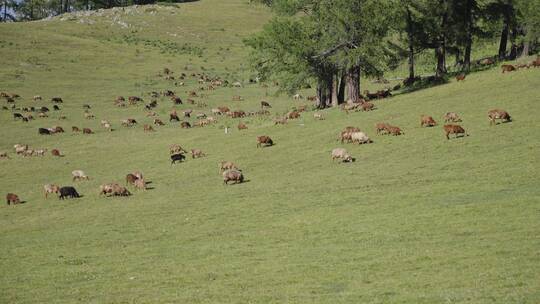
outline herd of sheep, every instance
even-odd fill
[[[375,109],[375,105],[367,100],[386,98],[392,96],[389,89],[373,93],[365,92],[358,101],[344,103],[341,107],[347,114],[351,111],[370,111]],[[226,115],[232,118],[242,118],[246,116],[258,115],[263,116],[271,114],[268,110],[271,106],[267,101],[261,101],[261,110],[247,113],[241,110],[232,111],[227,107],[218,107],[211,110],[212,114],[217,116]],[[218,164],[224,184],[245,182],[242,171],[233,162],[225,161]],[[338,139],[343,143],[369,144],[373,142],[366,133],[355,127],[349,126],[340,132]],[[464,128],[457,124],[462,121],[458,114],[449,111],[443,117],[445,124],[443,128],[446,138],[450,140],[450,135],[461,136],[468,136]],[[52,193],[57,194],[60,199],[81,197],[74,187],[70,186],[61,187],[54,184],[48,184],[43,186],[45,197]],[[152,102],[145,105],[147,116],[152,117],[158,115],[151,110],[157,106],[157,96],[168,96],[175,105],[184,103],[173,91],[168,90],[161,93],[151,92]],[[0,97],[5,98],[8,103],[12,103],[12,110],[21,110],[26,113],[37,112],[39,118],[45,118],[49,109],[45,107],[16,108],[14,102],[20,95],[0,92]],[[128,196],[132,193],[125,187],[117,183],[107,183],[100,186],[99,191],[100,195],[111,196]],[[200,87],[199,90],[213,90],[217,87],[228,85],[227,81],[202,74],[191,74],[198,79],[199,84],[210,83],[205,87]],[[49,150],[42,148],[34,149],[27,145],[17,144],[14,147],[15,153],[24,157],[33,156],[43,156]],[[126,174],[126,185],[132,185],[135,189],[146,190],[146,182],[141,172],[137,172]],[[376,133],[396,136],[405,134],[402,128],[381,122],[375,125]],[[495,109],[488,111],[489,124],[496,124],[498,119],[504,122],[513,121],[509,113],[501,109]],[[275,124],[285,124],[290,120],[299,118],[302,112],[306,111],[307,106],[301,106],[273,120]],[[177,144],[172,144],[170,148],[171,165],[185,160],[185,156],[188,152]],[[336,148],[331,151],[331,160],[339,160],[343,162],[353,162],[354,158],[345,148]],[[115,99],[114,104],[120,107],[136,104],[143,101],[142,97],[130,96],[127,103],[125,97],[119,96]],[[192,125],[202,127],[216,122],[217,118],[201,113],[197,113],[197,121]],[[65,132],[61,126],[54,126],[49,128],[38,128],[38,135],[51,135]],[[191,124],[187,121],[181,121],[176,109],[169,112],[169,122],[175,121],[180,123],[182,128],[192,128]],[[511,65],[502,65],[503,73],[514,71],[519,68],[540,66],[540,57],[528,65],[515,67]],[[257,147],[266,147],[271,146],[275,143],[268,135],[257,136]],[[433,117],[421,114],[420,127],[433,127],[438,124]],[[72,171],[73,181],[87,180],[90,178],[81,170]],[[8,193],[6,197],[7,204],[16,204],[21,202],[20,198],[15,193]],[[25,122],[34,119],[32,114],[13,113],[14,119],[20,119]],[[121,126],[130,127],[137,125],[137,120],[133,118],[128,118],[121,121]],[[95,134],[90,128],[81,128],[73,126],[72,133]],[[85,110],[84,115],[85,119],[96,119],[90,111],[91,105],[82,105]],[[53,110],[60,110],[59,105],[64,101],[59,97],[54,97],[50,100],[54,103]],[[204,157],[205,153],[198,149],[191,149],[192,158]],[[112,124],[106,120],[101,120],[101,126],[109,131],[113,131]],[[175,80],[170,69],[165,68],[164,73],[167,80]],[[57,149],[51,149],[51,155],[60,157],[65,156]],[[324,120],[324,116],[319,112],[314,112],[313,117],[317,120]],[[146,132],[151,132],[155,131],[151,125],[145,124],[142,129]],[[182,112],[184,118],[189,118],[194,112],[189,109]],[[240,121],[237,126],[238,130],[244,130],[248,128],[244,122]],[[153,123],[158,126],[165,125],[159,118],[153,118]],[[188,91],[188,97],[200,97],[195,91]],[[9,158],[7,152],[0,152],[0,160]],[[42,101],[42,96],[35,95],[33,101]],[[457,81],[464,80],[464,75],[457,75]],[[184,79],[188,76],[183,73],[177,79]],[[232,100],[242,100],[241,96],[234,96]],[[299,99],[304,98],[298,94],[292,98]],[[194,99],[188,99],[189,104],[195,104]],[[205,103],[199,102],[197,106],[204,107]],[[183,86],[183,81],[174,85]],[[239,86],[236,82],[231,86]],[[309,101],[316,97],[308,97]],[[4,105],[4,110],[9,109]]]

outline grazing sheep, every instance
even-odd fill
[[[266,101],[262,101],[260,102],[261,106],[261,109],[268,108],[272,108],[270,104]]]
[[[184,121],[182,122],[181,123],[181,128],[191,128],[191,124],[189,122],[185,121]]]
[[[443,126],[447,140],[449,140],[449,135],[451,134],[455,134],[457,139],[458,135],[458,134],[462,134],[462,136],[469,136],[461,126],[453,124],[448,124]]]
[[[99,195],[105,195],[113,192],[114,186],[118,184],[109,183],[108,184],[104,184],[100,185],[100,190]]]
[[[233,169],[241,171],[242,170],[239,170],[237,166],[232,162],[228,161],[223,161],[219,164],[220,172],[220,173],[226,170]]]
[[[29,149],[28,145],[16,144],[15,143],[14,147],[16,154],[23,154],[24,152],[25,151]]]
[[[374,104],[369,102],[365,102],[361,104],[361,107],[363,111],[370,111],[374,109]]]
[[[47,114],[43,112],[39,112],[38,115],[38,117],[42,118],[46,118],[49,116]]]
[[[187,118],[191,117],[191,115],[193,111],[192,109],[188,109],[183,111],[183,116]],[[214,110],[213,108],[212,111]],[[219,113],[219,110],[218,111]]]
[[[314,113],[314,115],[313,115],[316,120],[323,120],[325,119],[322,113]]]
[[[505,111],[500,109],[495,109],[488,111],[488,117],[490,120],[490,125],[497,124],[495,119],[499,119],[503,122],[510,122],[513,120],[512,119],[508,112]]]
[[[187,151],[183,149],[180,145],[176,144],[172,144],[171,146],[170,144],[170,154],[178,154],[187,153]]]
[[[33,156],[34,152],[34,150],[33,149],[29,149],[25,151],[24,150],[23,157],[28,157]]]
[[[34,97],[33,95],[33,100],[37,102],[37,101],[41,101],[42,99],[43,98],[39,95],[35,95]]]
[[[388,128],[390,125],[386,123],[380,122],[375,125],[377,135],[378,134],[383,134],[388,133]]]
[[[62,155],[58,149],[53,149],[52,148],[51,153],[54,156],[62,157],[65,155]]]
[[[352,132],[350,136],[353,143],[358,142],[358,144],[372,143],[372,140],[363,132]]]
[[[445,122],[460,122],[462,121],[459,117],[457,113],[453,112],[447,112],[443,117]]]
[[[230,181],[232,181],[236,184],[237,183],[241,183],[244,181],[244,177],[242,172],[237,170],[232,169],[228,169],[222,173],[224,184],[228,185],[229,180]]]
[[[177,110],[172,110],[169,114],[169,120],[170,122],[174,120],[175,121],[180,121],[180,120],[176,111]]]
[[[112,131],[112,127],[111,124],[107,123],[103,125],[104,128],[111,132]]]
[[[47,149],[38,149],[34,151],[34,154],[37,156],[44,156],[47,151]]]
[[[72,132],[74,133],[81,132],[81,130],[76,126],[72,126]]]
[[[295,119],[300,118],[300,113],[297,111],[291,111],[287,113],[286,116],[289,119]]]
[[[389,133],[390,134],[396,136],[404,134],[404,133],[399,127],[388,125],[387,130]]]
[[[343,148],[337,148],[333,149],[331,154],[332,156],[332,160],[339,159],[340,159],[344,162],[352,162],[353,160],[352,156]]]
[[[516,67],[512,65],[503,65],[501,66],[502,70],[502,73],[516,71]]]
[[[230,112],[230,109],[229,108],[225,106],[220,106],[222,107],[218,107],[219,113],[220,114],[227,114],[225,113]]]
[[[43,135],[50,135],[52,134],[51,131],[47,130],[49,129],[43,128],[39,128],[38,130],[38,134]]]
[[[43,186],[44,190],[44,191],[45,198],[47,198],[49,193],[59,193],[60,186],[53,184],[47,184]]]
[[[19,204],[21,202],[19,198],[16,194],[12,193],[8,193],[6,196],[7,205],[10,205],[11,203],[15,204]]]
[[[51,100],[52,102],[57,103],[63,103],[63,102],[62,98],[58,97],[53,97]]]
[[[436,122],[431,116],[424,115],[421,115],[421,127],[432,127],[438,124]]]
[[[85,120],[86,119],[95,119],[95,115],[94,115],[90,113],[84,113]]]
[[[174,103],[172,104],[178,105],[183,104],[182,99],[180,97],[174,96],[170,98],[172,99],[170,100]]]
[[[94,132],[89,128],[83,128],[83,134],[93,134]]]
[[[59,199],[72,198],[79,198],[80,196],[79,194],[74,187],[70,186],[60,187],[59,192],[60,194]]]
[[[13,113],[14,120],[19,119],[23,119],[24,117],[22,114],[18,113]]]
[[[181,162],[184,161],[185,157],[183,154],[179,153],[177,154],[173,154],[170,156],[171,160],[171,165],[177,162]]]
[[[79,170],[75,170],[73,171],[72,172],[72,181],[81,180],[89,180],[89,177],[83,172],[85,171]]]
[[[126,185],[134,185],[135,181],[139,179],[137,176],[131,173],[130,173],[126,175]]]
[[[9,157],[7,153],[8,152],[1,151],[0,154],[0,159],[9,159]]]
[[[165,125],[161,120],[156,118],[156,119],[153,120],[153,123],[156,125],[162,126]]]
[[[191,149],[192,158],[195,159],[193,158],[198,158],[206,156],[206,154],[199,149]]]
[[[237,125],[238,130],[248,129],[247,125],[245,123],[241,122],[239,122],[238,127]]]
[[[57,105],[53,105],[53,110],[58,111],[60,111],[60,107]]]
[[[151,125],[146,124],[143,126],[144,132],[153,132],[155,131]]]
[[[274,121],[274,125],[282,124],[283,125],[287,124],[287,117],[283,117],[281,118],[276,118],[272,121]]]
[[[274,144],[272,139],[268,136],[257,136],[257,146],[258,148],[263,146],[271,146]]]
[[[146,190],[146,183],[143,178],[139,178],[135,180],[133,184],[136,189],[141,190]]]

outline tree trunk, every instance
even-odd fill
[[[407,18],[406,20],[407,24],[408,46],[408,57],[409,79],[412,79],[411,80],[415,78],[414,63],[414,47],[413,36],[414,38],[413,28],[412,15],[410,10],[408,6],[406,8],[407,14]]]
[[[360,66],[356,65],[354,65],[347,70],[347,74],[346,78],[347,82],[347,100],[352,100],[350,101],[355,102],[359,100],[360,96]]]
[[[521,54],[520,57],[525,57],[529,55],[530,45],[530,41],[526,40],[527,41],[524,41],[523,45],[523,49]]]
[[[509,26],[506,20],[503,26],[503,29],[501,33],[501,37],[499,46],[499,50],[498,54],[499,60],[504,60],[506,56],[506,51],[508,38],[509,30]]]
[[[445,12],[442,17],[441,24],[441,28],[443,32],[440,37],[438,45],[436,49],[435,50],[437,61],[436,77],[440,78],[444,76],[447,72],[446,65],[446,36],[444,32],[446,30],[447,24],[447,13]]]
[[[315,105],[317,108],[322,109],[327,107],[332,104],[332,100],[333,74],[327,75],[321,75],[318,82],[317,91],[317,99]]]
[[[340,73],[342,74],[340,78],[338,93],[338,104],[342,104],[345,100],[345,94],[346,78],[346,74],[344,73]]]
[[[467,21],[466,34],[465,50],[464,59],[464,65],[463,67],[466,72],[470,71],[471,54],[472,46],[472,42],[473,20],[472,14],[473,6],[473,1],[471,0],[467,0],[466,14],[466,23]]]
[[[332,76],[332,88],[331,93],[332,91],[331,99],[331,103],[332,107],[337,107],[339,103],[338,100],[338,83],[339,79],[337,74]]]
[[[435,49],[435,53],[437,60],[437,62],[436,77],[440,78],[444,76],[447,72],[445,58],[446,60],[445,47],[444,42],[440,42],[442,43]]]
[[[517,57],[518,50],[518,46],[516,43],[516,42],[518,35],[518,29],[514,27],[510,32],[510,36],[511,46],[510,52],[508,56],[508,59],[511,60],[515,60]]]

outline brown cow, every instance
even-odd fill
[[[272,139],[268,136],[264,136],[266,135],[262,136],[257,136],[257,146],[258,148],[263,146],[271,146],[274,144]]]
[[[446,137],[449,141],[449,135],[451,134],[455,134],[457,139],[459,133],[460,134],[464,134],[461,136],[469,136],[461,126],[453,124],[448,124],[443,126],[445,133]]]
[[[10,205],[11,203],[15,204],[19,204],[21,202],[19,198],[16,194],[12,193],[8,193],[6,196],[7,205]]]
[[[499,119],[503,121],[501,122],[510,122],[513,120],[512,119],[508,112],[505,111],[500,109],[494,109],[489,111],[488,112],[488,117],[490,120],[490,125],[497,124],[495,119]]]
[[[432,127],[438,124],[436,122],[431,116],[424,115],[421,115],[421,127]]]

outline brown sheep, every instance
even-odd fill
[[[263,146],[271,146],[274,144],[272,139],[268,136],[257,136],[257,146],[258,148]]]
[[[390,134],[396,136],[404,134],[404,132],[398,127],[389,125],[387,128],[387,130],[389,133]]]
[[[241,122],[240,122],[237,127],[238,129],[239,130],[248,129],[247,125],[245,123]]]
[[[461,136],[469,136],[461,126],[453,124],[448,124],[443,126],[447,140],[449,140],[449,135],[451,134],[455,134],[457,139],[459,133],[460,134],[464,134]]]
[[[369,102],[365,102],[361,104],[361,107],[363,111],[369,111],[373,110],[375,106],[374,105],[374,104]]]
[[[155,131],[151,125],[146,124],[143,126],[144,132],[153,132]]]
[[[83,128],[83,134],[93,134],[94,132],[89,128]]]
[[[156,125],[162,126],[165,125],[161,120],[156,118],[156,119],[153,120],[153,123]]]
[[[191,152],[193,160],[194,158],[198,158],[206,156],[206,154],[199,149],[192,149]]]
[[[516,71],[516,67],[512,65],[503,65],[501,66],[502,70],[502,73]]]
[[[443,117],[446,123],[447,122],[460,122],[462,121],[459,117],[457,113],[453,112],[447,112]]]
[[[136,189],[141,190],[146,190],[146,183],[143,178],[139,178],[135,180],[133,184]]]
[[[58,149],[53,149],[52,148],[51,153],[54,156],[62,157],[65,155],[62,155]]]
[[[72,132],[74,133],[81,132],[81,130],[76,126],[72,126]]]
[[[456,80],[459,82],[459,81],[463,81],[466,77],[466,75],[464,74],[460,74],[456,76]]]
[[[225,106],[220,106],[222,107],[217,107],[217,108],[221,114],[224,114],[231,111],[230,110],[229,108]]]
[[[182,122],[181,123],[181,128],[191,128],[191,124],[189,122],[185,121],[184,121]]]
[[[224,161],[219,164],[220,169],[220,173],[226,170],[233,169],[239,170],[237,166],[232,162],[228,161]]]
[[[52,184],[47,184],[43,186],[44,190],[45,199],[46,198],[47,198],[49,193],[58,193],[60,188],[58,185]]]
[[[137,176],[131,173],[130,173],[126,175],[126,185],[134,185],[135,181],[140,178],[137,177]]]
[[[502,72],[503,74],[507,72],[512,72],[516,70],[516,67],[510,64],[504,64],[502,65],[501,66]]]
[[[424,115],[421,115],[421,127],[432,127],[438,124],[436,122],[431,116]]]
[[[7,205],[8,205],[12,204],[10,203],[17,204],[21,203],[21,202],[19,198],[16,194],[12,193],[8,193],[6,196]]]
[[[495,119],[499,119],[503,121],[501,122],[511,122],[512,120],[511,116],[506,111],[499,109],[495,109],[488,111],[488,117],[490,120],[490,125],[497,124]]]
[[[341,130],[340,135],[337,139],[341,141],[341,143],[348,142],[346,143],[352,142],[352,138],[351,136],[353,132],[349,131],[342,131]]]
[[[287,113],[286,117],[289,119],[295,119],[300,118],[300,113],[297,111],[292,111],[288,113]]]
[[[388,132],[388,128],[390,125],[386,123],[380,122],[375,125],[377,135],[378,134],[387,134]]]
[[[170,144],[170,154],[178,154],[187,153],[187,151],[183,149],[180,145],[176,144],[172,144],[171,146]]]
[[[224,184],[228,185],[229,180],[230,181],[232,181],[236,184],[237,183],[241,183],[245,180],[244,179],[242,172],[237,170],[231,169],[229,169],[222,173]]]
[[[72,171],[72,180],[74,181],[79,180],[77,181],[84,180],[89,180],[89,177],[83,172],[85,171],[79,170],[76,170]]]
[[[170,122],[174,120],[175,121],[180,121],[180,120],[176,111],[177,110],[172,110],[169,114],[169,120]]]

